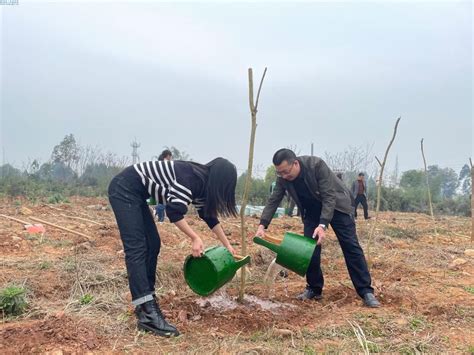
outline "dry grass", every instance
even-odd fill
[[[473,282],[468,281],[474,270],[471,260],[463,254],[470,241],[463,236],[470,235],[470,220],[460,218],[438,219],[439,243],[433,244],[431,220],[422,215],[381,213],[374,240],[372,274],[374,287],[384,306],[377,311],[362,308],[348,276],[340,248],[334,235],[331,231],[323,248],[322,263],[326,281],[324,299],[320,302],[298,303],[293,297],[304,287],[305,280],[290,272],[288,278],[277,276],[273,293],[275,302],[290,303],[295,307],[279,315],[246,305],[231,311],[201,308],[196,303],[197,298],[183,282],[182,263],[191,248],[188,240],[170,223],[159,226],[163,244],[157,274],[157,293],[167,318],[184,332],[178,339],[162,339],[136,331],[130,300],[123,255],[117,254],[121,245],[110,211],[91,211],[82,207],[95,202],[77,199],[73,202],[80,216],[108,224],[105,228],[91,224],[88,233],[96,236],[90,247],[82,248],[80,239],[49,229],[43,238],[25,236],[15,223],[0,226],[0,241],[9,250],[0,252],[0,286],[12,283],[23,284],[30,290],[29,299],[31,306],[25,315],[0,324],[0,330],[17,325],[26,325],[62,312],[72,319],[86,325],[103,337],[99,352],[222,353],[268,354],[282,353],[361,352],[395,352],[410,353],[433,352],[468,352],[472,346],[474,322]],[[251,272],[247,285],[247,293],[265,299],[268,294],[263,283],[266,270],[275,254],[251,243],[249,253],[252,258]],[[297,219],[282,218],[273,221],[270,234],[280,236],[287,230],[301,232],[301,222]],[[225,220],[223,225],[232,243],[239,249],[239,226],[237,220]],[[203,236],[206,246],[217,244],[205,224],[191,217],[192,226]],[[371,222],[358,221],[359,240],[364,249]],[[39,207],[39,218],[54,220],[54,209]],[[454,258],[467,258],[467,263],[459,269],[447,269]],[[232,297],[237,294],[238,279],[228,285],[228,292]],[[248,218],[249,231],[255,230],[259,219]],[[80,228],[82,221],[68,221]],[[18,235],[22,240],[12,241],[11,235]],[[68,205],[59,205],[60,210],[69,209]],[[76,352],[86,352],[86,348],[77,348]],[[61,350],[61,343],[53,344]],[[442,225],[450,225],[445,231]],[[183,321],[180,311],[185,312]]]

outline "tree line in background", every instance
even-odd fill
[[[459,175],[450,168],[442,168],[434,165],[428,167],[430,186],[435,212],[439,214],[466,216],[471,216],[470,196],[471,192],[471,181],[470,168],[466,164],[461,170]],[[381,211],[419,212],[424,213],[429,213],[427,188],[424,170],[409,170],[402,173],[398,185],[382,186]],[[277,179],[272,173],[273,167],[269,167],[265,178],[253,178],[249,201],[255,205],[264,205],[270,194],[271,183]],[[376,179],[370,175],[367,182],[369,204],[373,210],[376,194]],[[346,171],[343,176],[344,182],[348,188],[356,178],[359,170]],[[237,180],[236,197],[241,196],[246,175],[244,172]]]
[[[64,137],[62,141],[53,148],[50,161],[42,163],[35,159],[24,164],[23,168],[19,169],[7,164],[0,166],[0,195],[11,197],[25,197],[33,202],[46,199],[48,203],[66,201],[68,196],[76,195],[83,196],[106,196],[108,186],[112,178],[127,166],[131,165],[131,157],[120,157],[113,153],[102,151],[99,147],[79,146],[73,134]],[[163,147],[172,151],[175,159],[189,159],[189,155],[173,147]],[[157,154],[161,153],[161,149]]]
[[[49,162],[41,163],[36,160],[30,161],[21,170],[8,164],[0,166],[0,195],[11,197],[23,196],[33,202],[46,199],[47,202],[62,202],[72,195],[93,196],[105,196],[110,179],[131,163],[130,157],[120,157],[110,152],[104,153],[99,148],[89,147],[81,147],[76,141],[72,134],[67,136],[54,148]],[[471,186],[470,167],[466,163],[458,173],[450,168],[443,168],[436,165],[428,166],[428,176],[435,213],[451,215],[471,216],[470,203]],[[399,174],[397,164],[393,172],[386,178],[382,190],[381,210],[428,213],[429,209],[427,196],[428,192],[423,169],[409,170]],[[333,154],[326,152],[322,157],[335,172],[342,172],[345,184],[349,187],[360,172],[366,172],[369,204],[375,200],[377,170],[371,158],[371,146],[364,147],[350,147],[342,152]],[[252,178],[249,199],[249,205],[264,205],[269,197],[271,184],[276,180],[275,168],[271,166],[266,169],[265,176]],[[243,193],[246,176],[245,172],[238,177],[236,192],[236,199],[239,204]],[[174,147],[166,147],[173,152],[174,159],[190,160],[190,156]],[[294,146],[293,150],[298,151]]]
[[[427,168],[428,177],[435,213],[440,214],[466,216],[471,216],[471,206],[470,197],[472,189],[471,184],[471,171],[469,165],[465,164],[459,173],[450,168],[443,168],[433,164]],[[382,188],[380,210],[385,211],[418,212],[429,213],[428,198],[428,191],[425,174],[423,168],[408,170],[400,174],[398,170],[398,159],[396,159],[394,171],[386,175]],[[364,172],[367,178],[368,197],[369,205],[373,210],[376,197],[376,191],[378,172],[378,166],[374,164],[374,159],[370,158],[372,147],[368,145],[364,147],[349,147],[344,151],[336,153],[325,152],[322,157],[335,173],[342,173],[344,184],[349,188],[356,179],[359,172]],[[264,205],[270,194],[271,183],[276,180],[275,168],[271,166],[266,171],[265,178],[252,178],[252,188],[249,198],[250,203],[257,205]],[[236,197],[241,196],[246,175],[244,172],[238,179],[236,191]],[[297,147],[288,147],[298,153]]]

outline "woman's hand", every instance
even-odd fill
[[[231,253],[233,255],[237,254],[236,253],[235,249],[229,244],[227,247],[227,248]]]
[[[223,245],[225,247],[230,251],[233,256],[234,254],[235,256],[236,252],[232,246],[231,246],[229,241],[222,228],[221,224],[219,222],[212,230],[215,235],[216,235]]]
[[[193,231],[193,230],[188,224],[185,218],[184,218],[174,223],[176,226],[192,240],[192,255],[195,257],[200,257],[203,255],[204,251],[204,246],[202,241],[198,234]]]
[[[204,251],[204,246],[202,240],[198,237],[194,239],[192,243],[192,253],[193,257],[200,257],[203,255]]]

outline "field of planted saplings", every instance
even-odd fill
[[[247,280],[243,301],[238,301],[240,271],[213,293],[214,284],[197,283],[192,290],[184,279],[183,266],[191,250],[190,241],[169,221],[158,225],[162,243],[157,272],[157,296],[164,314],[182,333],[178,338],[157,337],[137,330],[129,293],[122,246],[114,217],[106,199],[90,198],[72,198],[68,204],[30,204],[20,200],[0,203],[0,278],[2,317],[0,328],[0,353],[50,352],[55,354],[75,352],[177,352],[188,351],[198,353],[228,352],[257,353],[295,352],[314,353],[323,351],[354,352],[474,352],[474,251],[470,241],[471,219],[458,217],[437,217],[435,234],[432,219],[428,215],[401,213],[380,213],[370,249],[370,266],[375,292],[383,307],[375,309],[364,307],[355,292],[347,272],[341,250],[331,229],[323,247],[322,264],[325,277],[325,287],[322,300],[299,301],[294,297],[305,288],[305,279],[293,271],[283,269],[273,262],[276,254],[264,246],[253,243],[259,219],[251,216],[245,219],[248,229],[248,255],[237,256],[236,261],[247,265]],[[302,224],[298,218],[281,217],[274,220],[267,234],[269,240],[278,242],[286,232],[302,233]],[[223,219],[222,224],[227,237],[237,252],[241,248],[240,219]],[[189,223],[200,233],[206,248],[220,244],[198,216],[189,216]],[[373,220],[358,220],[357,225],[359,238],[365,253]],[[197,295],[210,291],[208,296]]]

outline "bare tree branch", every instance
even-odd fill
[[[364,171],[367,169],[370,153],[369,147],[364,148],[363,146],[358,147],[356,146],[348,146],[343,152],[339,152],[335,153],[324,152],[325,162],[330,166],[332,170],[344,172],[351,172]]]
[[[258,108],[259,99],[262,86],[267,70],[267,67],[265,67],[264,72],[263,74],[260,82],[258,91],[256,101],[255,107],[254,108],[256,112]]]
[[[430,212],[433,222],[435,236],[436,240],[438,235],[435,223],[434,213],[433,210],[431,194],[429,180],[427,169],[426,159],[424,153],[424,148],[423,143],[424,139],[422,138],[420,143],[421,147],[421,151],[423,159],[425,176],[428,192],[428,199],[430,208]]]
[[[377,199],[374,220],[368,239],[367,249],[368,261],[369,267],[371,264],[371,247],[373,235],[377,224],[381,198],[381,190],[383,182],[383,174],[389,151],[393,143],[397,133],[398,125],[400,121],[401,117],[398,117],[394,128],[393,135],[386,149],[383,161],[381,164],[377,157],[376,158],[380,165],[380,169],[379,179],[377,187]]]
[[[382,166],[382,164],[376,155],[375,158],[378,163],[381,168]]]

